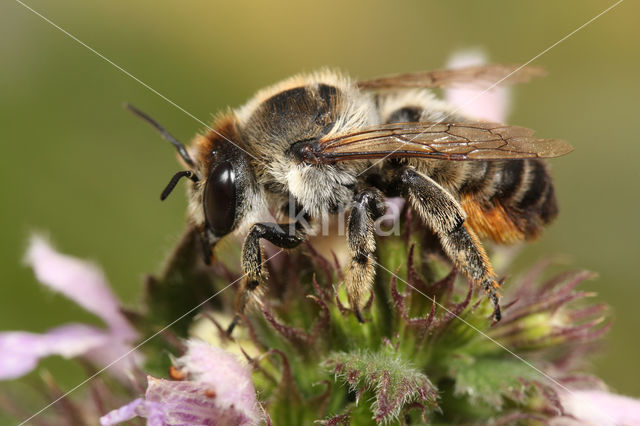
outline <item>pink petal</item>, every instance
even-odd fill
[[[128,404],[110,412],[100,418],[100,425],[112,425],[127,421],[147,413],[143,407],[145,403],[144,399],[138,398]]]
[[[385,198],[385,203],[386,211],[384,216],[384,225],[390,227],[400,220],[401,213],[403,208],[405,204],[405,199],[401,197],[391,197],[389,198]]]
[[[501,123],[505,122],[507,117],[510,104],[510,92],[508,87],[497,87],[485,92],[483,88],[453,88],[445,90],[445,99],[455,107],[463,114],[472,118]],[[464,51],[454,54],[448,63],[447,67],[452,69],[485,64],[486,60],[485,56],[482,52],[474,50]]]
[[[19,331],[5,332],[0,333],[0,380],[15,379],[29,372],[35,368],[40,358],[52,355],[58,355],[69,358],[81,355],[92,349],[98,348],[109,344],[113,337],[103,330],[82,324],[69,324],[49,330],[44,334],[39,334]]]
[[[85,261],[56,252],[45,239],[39,236],[32,236],[26,255],[26,263],[32,266],[38,280],[74,301],[87,310],[99,316],[115,332],[126,338],[135,338],[137,334],[120,311],[118,301],[110,289],[103,273],[99,268]]]
[[[187,424],[210,425],[253,425],[258,423],[257,418],[248,418],[239,410],[234,407],[221,405],[217,394],[211,393],[211,389],[204,384],[193,381],[173,381],[149,377],[145,400],[137,400],[107,414],[100,419],[101,425],[110,425],[129,420],[136,416],[146,417],[149,425],[164,425]]]
[[[187,351],[185,355],[177,359],[176,365],[188,372],[191,380],[205,384],[216,393],[217,404],[224,407],[234,407],[248,418],[255,418],[259,416],[256,410],[257,404],[255,391],[251,377],[250,370],[239,362],[235,356],[219,348],[214,347],[203,341],[190,339],[187,343]]]
[[[579,390],[569,393],[565,393],[561,395],[561,402],[566,412],[576,418],[577,422],[573,420],[565,419],[561,419],[554,421],[553,425],[593,425],[610,426],[640,425],[640,400],[635,399],[598,390]]]

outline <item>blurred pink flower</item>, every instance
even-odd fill
[[[560,395],[561,401],[565,412],[569,417],[564,417],[555,419],[550,423],[554,426],[575,426],[579,425],[608,426],[635,426],[640,425],[640,400],[624,396],[614,394],[600,390],[577,390],[570,393],[564,393]]]
[[[185,355],[177,359],[175,364],[189,380],[175,381],[148,377],[148,385],[144,399],[139,398],[120,408],[112,411],[100,419],[102,425],[111,425],[126,421],[138,416],[147,418],[149,425],[184,424],[221,425],[253,425],[259,423],[262,418],[249,369],[239,363],[235,357],[225,351],[198,340],[189,340],[187,344],[187,351]]]
[[[137,333],[119,310],[119,303],[110,289],[102,271],[94,265],[85,261],[61,254],[55,251],[43,237],[33,236],[24,260],[32,267],[38,280],[53,290],[59,292],[77,303],[88,311],[97,315],[106,323],[107,329],[81,324],[68,324],[51,329],[42,334],[20,331],[0,332],[0,380],[15,379],[35,369],[40,358],[52,355],[58,355],[68,358],[82,356],[99,367],[106,366],[131,350],[131,344],[137,337]],[[141,361],[141,355],[132,352],[108,370],[120,379],[125,379],[128,371],[133,365]]]
[[[458,112],[469,117],[493,122],[504,123],[508,115],[510,104],[510,92],[508,87],[498,87],[484,92],[485,88],[453,88],[445,90],[445,99],[455,107],[458,108]],[[448,62],[447,67],[453,69],[486,64],[485,54],[478,50],[466,50],[455,53]]]

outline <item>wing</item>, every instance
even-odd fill
[[[396,88],[428,88],[465,87],[484,89],[501,84],[527,83],[531,78],[546,75],[545,69],[538,67],[526,67],[514,65],[507,65],[493,64],[467,67],[463,68],[401,74],[357,82],[359,88],[367,90],[376,90]]]
[[[469,160],[489,160],[543,158],[557,157],[571,152],[573,148],[567,142],[557,139],[540,139],[533,137],[533,131],[522,127],[486,122],[454,123],[409,122],[385,124],[345,134],[323,138],[308,145],[300,153],[304,162],[320,164],[328,164],[346,160],[418,157],[446,160],[464,161]]]

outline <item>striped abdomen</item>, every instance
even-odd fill
[[[540,160],[466,161],[448,161],[417,159],[403,160],[435,180],[460,199],[461,204],[467,215],[467,224],[481,237],[489,238],[502,243],[510,243],[536,237],[542,230],[557,214],[558,210],[552,182],[544,162]],[[427,103],[432,101],[402,103],[402,98],[395,100],[394,96],[379,99],[381,115],[385,123],[421,121],[442,121],[442,115],[453,120],[464,121],[464,117],[452,117],[450,113],[440,111]]]
[[[459,188],[459,195],[462,206],[468,215],[467,224],[482,237],[488,237],[498,242],[507,243],[535,237],[542,231],[543,226],[549,223],[556,215],[558,210],[552,182],[545,164],[542,160],[511,160],[507,161],[481,162],[470,162],[466,164],[464,182]]]

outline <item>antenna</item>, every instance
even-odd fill
[[[162,126],[152,118],[129,103],[125,103],[124,107],[135,115],[143,120],[155,128],[165,140],[169,141],[177,150],[179,154],[189,167],[195,169],[196,167],[195,163],[190,156],[184,145],[175,138]]]
[[[181,178],[186,177],[194,182],[198,182],[198,178],[194,174],[193,172],[189,171],[180,171],[175,174],[162,192],[161,197],[161,201],[165,200],[173,190]]]

